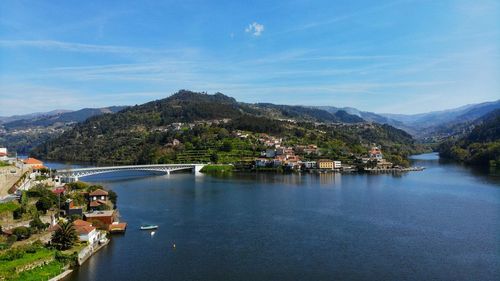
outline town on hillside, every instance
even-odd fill
[[[3,264],[0,273],[0,281],[8,278],[29,279],[33,276],[47,275],[47,279],[71,269],[74,265],[80,265],[109,242],[111,233],[124,233],[128,224],[120,221],[117,206],[117,197],[116,193],[101,186],[88,184],[83,182],[63,183],[40,160],[33,158],[22,159],[15,157],[10,157],[8,151],[4,148],[0,148],[0,260]],[[17,258],[11,258],[14,253]]]

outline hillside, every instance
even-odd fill
[[[59,137],[46,142],[33,150],[33,155],[44,159],[124,164],[141,163],[170,163],[192,161],[233,162],[258,156],[265,147],[259,140],[264,133],[284,139],[285,145],[316,144],[321,148],[323,157],[349,158],[366,153],[366,149],[373,143],[382,145],[387,156],[397,162],[404,162],[407,155],[416,149],[412,137],[403,131],[387,125],[360,123],[358,118],[345,112],[335,115],[322,110],[303,107],[266,104],[245,104],[219,93],[211,95],[183,90],[167,98],[130,107],[115,114],[109,114],[92,117],[79,124]],[[241,138],[236,132],[245,132],[246,138]],[[357,121],[357,123],[339,122],[339,120]],[[180,141],[179,145],[174,140]]]
[[[451,139],[441,144],[438,149],[442,157],[456,160],[471,164],[484,165],[500,165],[500,109],[497,109],[480,118],[476,121],[477,125],[467,134],[457,139]]]
[[[396,114],[380,114],[380,115],[401,123],[397,124],[393,123],[392,125],[405,130],[409,132],[417,138],[429,141],[441,141],[449,137],[465,133],[469,130],[477,119],[497,109],[500,109],[500,100],[496,101],[477,104],[468,105],[453,109],[412,115]]]
[[[51,138],[58,136],[67,130],[72,128],[76,123],[81,122],[90,117],[110,113],[115,113],[127,107],[121,106],[115,106],[103,108],[87,108],[75,111],[59,110],[43,113],[37,113],[19,116],[4,117],[5,123],[0,124],[0,146],[7,147],[9,151],[17,151],[18,154],[28,154],[32,148]]]
[[[81,122],[85,120],[90,117],[107,113],[115,113],[127,107],[123,106],[111,106],[113,107],[99,108],[86,108],[79,110],[75,111],[63,112],[53,112],[49,114],[45,114],[40,116],[36,116],[29,118],[24,118],[22,119],[4,123],[3,127],[8,130],[19,129],[25,129],[31,127],[45,127],[52,126],[58,123],[64,124],[74,122]]]

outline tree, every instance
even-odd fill
[[[113,207],[116,208],[117,200],[118,195],[112,190],[108,190],[108,196],[109,200],[113,203]]]
[[[232,145],[231,141],[227,140],[225,140],[222,145],[220,149],[221,151],[230,152],[232,149]]]
[[[70,248],[75,244],[78,239],[78,237],[76,231],[73,226],[73,223],[68,221],[69,222],[61,222],[57,225],[59,226],[52,236],[51,243],[56,249],[61,250],[66,250]]]
[[[30,227],[34,230],[38,231],[46,229],[48,226],[48,224],[42,222],[38,216],[31,221],[30,222]]]
[[[26,239],[30,237],[31,233],[29,229],[29,228],[22,226],[18,227],[17,227],[12,231],[13,235],[16,235],[18,240],[22,240]]]
[[[53,206],[53,202],[50,198],[46,197],[42,197],[37,201],[36,206],[37,210],[41,211],[41,212],[45,213]]]

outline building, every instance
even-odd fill
[[[380,160],[383,159],[383,155],[380,148],[376,146],[374,146],[370,149],[369,153],[369,157],[372,159]]]
[[[266,158],[257,158],[255,161],[255,166],[258,167],[268,167],[266,166],[270,165],[271,161]]]
[[[84,213],[84,220],[93,224],[94,225],[99,226],[97,225],[102,225],[103,229],[108,229],[111,224],[116,221],[117,217],[116,218],[117,215],[115,210],[107,210],[103,211],[99,211],[91,212]]]
[[[79,206],[75,206],[73,200],[71,199],[67,199],[65,203],[65,206],[66,216],[70,217],[74,215],[79,215],[77,216],[83,217],[83,207]]]
[[[333,161],[334,166],[332,167],[335,169],[340,169],[342,166],[341,161]]]
[[[302,165],[304,169],[315,169],[317,166],[317,162],[315,161],[306,161],[302,162]]]
[[[100,234],[98,230],[90,223],[89,222],[78,219],[73,222],[74,227],[78,235],[80,241],[85,242],[87,242],[92,245],[93,244],[97,243],[100,239]]]
[[[100,201],[107,202],[109,194],[108,193],[108,192],[101,189],[98,189],[90,193],[89,194],[89,201],[91,202],[96,201]]]
[[[8,160],[8,153],[7,148],[0,148],[0,160],[4,161]]]
[[[265,156],[269,158],[272,158],[276,156],[276,150],[274,149],[266,149]]]
[[[31,158],[28,158],[23,161],[24,165],[25,165],[35,170],[43,169],[46,168],[43,164],[43,162],[37,159],[33,158],[29,157]]]
[[[322,169],[326,169],[333,170],[334,168],[334,161],[327,159],[321,159],[317,161],[317,168]]]

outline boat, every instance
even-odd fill
[[[140,229],[143,230],[151,230],[156,229],[159,227],[156,225],[141,225]]]

